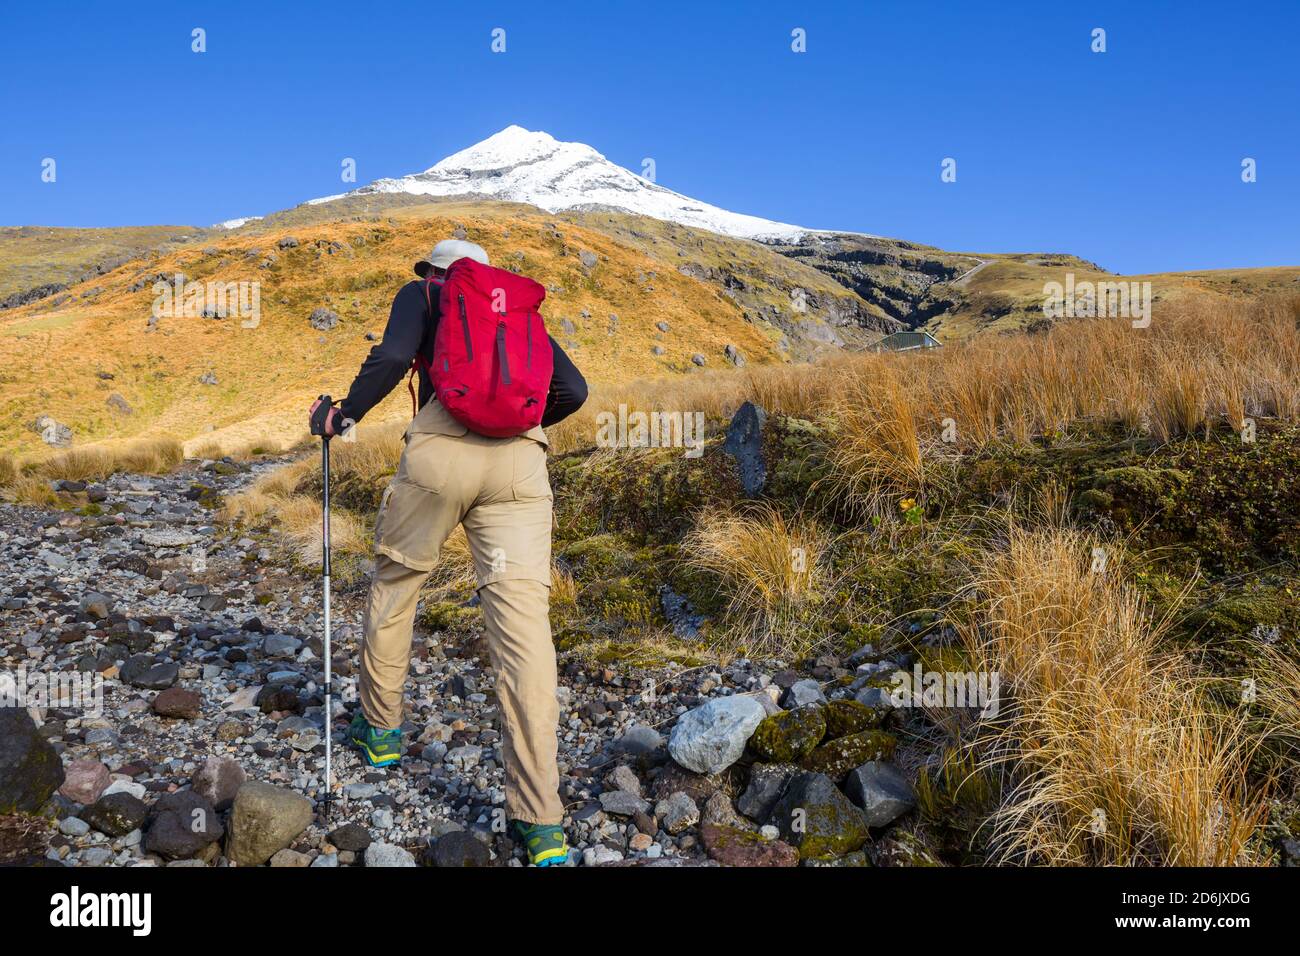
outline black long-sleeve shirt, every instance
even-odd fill
[[[382,340],[371,349],[340,408],[344,417],[357,422],[396,387],[407,374],[417,353],[422,353],[428,362],[432,362],[434,337],[438,316],[430,316],[422,281],[414,280],[402,287],[394,298]],[[587,385],[583,377],[555,340],[549,336],[553,351],[553,375],[549,388],[542,426],[553,425],[577,411],[587,398]],[[425,368],[419,367],[419,404],[422,408],[435,393]],[[432,302],[434,312],[438,313],[438,301],[435,295]]]

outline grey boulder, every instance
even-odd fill
[[[260,782],[252,781],[244,784],[237,793],[232,806],[229,837],[227,841],[227,856],[238,865],[256,866],[264,863],[279,850],[286,847],[311,824],[314,815],[311,801],[297,793]]]
[[[671,733],[668,746],[670,754],[679,765],[700,774],[716,774],[727,768],[742,756],[747,741],[766,714],[762,705],[751,696],[731,696],[713,699],[681,716]]]
[[[379,842],[371,844],[366,850],[364,856],[366,868],[385,867],[417,867],[416,862],[412,854],[403,848],[392,844]]]
[[[600,794],[599,798],[602,809],[607,813],[620,816],[632,816],[636,814],[645,812],[649,807],[649,802],[635,793],[619,790],[609,790]]]
[[[809,678],[797,681],[790,687],[782,701],[782,705],[787,709],[793,709],[812,704],[819,704],[824,702],[825,698],[818,681]]]
[[[723,447],[724,452],[734,458],[743,491],[748,496],[755,496],[766,483],[767,469],[763,453],[764,429],[766,421],[766,412],[759,406],[747,401],[735,413],[728,427]]]
[[[844,789],[851,801],[863,810],[868,824],[873,827],[884,827],[913,808],[917,801],[911,784],[892,764],[881,761],[870,761],[851,771],[845,781]]]

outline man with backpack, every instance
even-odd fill
[[[489,266],[487,253],[475,243],[445,239],[414,267],[419,278],[397,292],[382,341],[371,350],[345,399],[335,408],[311,407],[324,434],[333,435],[346,420],[359,421],[415,367],[419,378],[418,410],[407,430],[400,465],[381,502],[375,533],[376,564],[365,615],[359,707],[347,735],[372,766],[394,765],[402,758],[402,701],[418,595],[450,533],[461,523],[473,558],[488,643],[495,670],[506,778],[506,812],[533,865],[564,864],[568,854],[558,793],[556,661],[549,625],[550,545],[553,500],[546,468],[547,439],[543,428],[573,414],[586,399],[586,382],[557,344],[546,335],[537,310],[546,291],[532,280]]]

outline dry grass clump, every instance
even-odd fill
[[[1282,741],[1291,749],[1300,754],[1300,663],[1277,646],[1263,645],[1252,649],[1257,658],[1257,666],[1253,669],[1255,698],[1263,713],[1266,734]]]
[[[50,480],[102,480],[117,472],[125,471],[149,474],[163,474],[171,471],[180,465],[183,459],[181,442],[172,438],[136,439],[119,445],[96,445],[71,449],[53,456],[36,466],[35,470]]]
[[[296,497],[305,476],[313,468],[314,460],[303,459],[272,471],[260,477],[246,490],[226,497],[221,514],[223,520],[248,526],[255,526],[278,514],[279,510]]]
[[[319,496],[319,444],[317,440],[302,458],[259,478],[250,488],[227,499],[223,515],[226,520],[252,525],[274,518],[281,518],[280,511],[302,495],[314,499]],[[364,484],[375,484],[393,472],[402,453],[405,422],[390,422],[365,429],[357,441],[333,440],[331,444],[331,480],[336,490],[345,483],[354,480]],[[340,506],[334,502],[331,511],[340,512]]]
[[[37,505],[49,505],[56,500],[49,482],[60,480],[77,481],[100,481],[120,472],[151,474],[164,474],[175,470],[183,460],[182,445],[178,440],[168,437],[133,439],[122,443],[90,445],[69,449],[39,460],[20,462],[0,455],[0,497],[9,501]]]
[[[184,458],[182,443],[174,438],[137,439],[125,444],[119,453],[114,471],[123,471],[150,474],[163,474],[173,471],[180,466]]]
[[[404,436],[408,421],[395,421],[364,428],[356,441],[336,439],[331,442],[331,475],[340,481],[355,478],[370,482],[394,473],[405,447]],[[315,441],[313,450],[319,458],[319,443]]]
[[[0,486],[0,500],[12,503],[24,504],[39,507],[52,507],[57,504],[58,498],[51,485],[49,480],[38,475],[20,473],[9,481]]]
[[[248,526],[274,523],[299,563],[309,568],[320,567],[322,540],[322,511],[319,480],[320,470],[319,446],[317,442],[305,457],[260,477],[250,488],[226,498],[222,513],[223,520]],[[331,444],[331,481],[336,494],[346,481],[374,484],[393,472],[403,449],[404,423],[395,422],[367,428],[356,442],[335,439]],[[331,541],[335,578],[345,583],[358,577],[362,560],[370,557],[374,515],[361,515],[335,501],[331,502]],[[473,578],[473,568],[463,534],[458,530],[444,546],[443,557],[428,585],[436,592],[449,592],[464,582],[467,568],[470,582]]]
[[[551,569],[551,582],[550,601],[552,609],[558,609],[566,613],[576,608],[578,599],[579,587],[572,573],[564,566],[553,561]]]
[[[829,453],[836,481],[853,502],[879,514],[886,510],[886,499],[915,497],[923,494],[937,479],[935,438],[918,421],[920,411],[897,369],[884,364],[871,363],[857,366],[844,375],[842,385],[829,410],[837,431]]]
[[[445,599],[455,594],[471,591],[478,585],[473,558],[463,527],[458,525],[444,543],[440,552],[438,562],[425,586],[425,593],[438,600]]]
[[[741,511],[709,510],[697,514],[694,527],[683,540],[682,549],[687,564],[716,576],[729,599],[727,615],[733,627],[732,637],[744,643],[750,653],[782,656],[806,653],[815,637],[816,612],[829,593],[829,551],[832,539],[813,521],[802,518],[788,519],[770,504],[758,504]]]
[[[1002,800],[989,819],[994,857],[1005,862],[1059,865],[1237,865],[1252,862],[1247,843],[1261,817],[1263,801],[1246,797],[1245,770],[1250,756],[1242,713],[1223,711],[1210,701],[1206,688],[1182,659],[1159,649],[1171,621],[1154,619],[1140,597],[1124,583],[1115,558],[1098,568],[1094,539],[1077,530],[1012,528],[1005,548],[989,555],[976,583],[982,600],[980,624],[964,628],[965,647],[985,671],[999,674],[1003,697],[990,736],[982,740],[983,766],[1003,775]]]
[[[306,567],[320,567],[322,555],[323,526],[321,502],[307,497],[297,497],[284,500],[276,506],[276,516],[280,531],[292,549],[295,559]],[[330,515],[330,528],[332,561],[348,556],[363,556],[369,553],[369,537],[367,524],[349,512],[332,508]],[[347,575],[335,573],[336,577],[343,578]]]
[[[260,456],[280,454],[285,450],[283,444],[274,439],[265,439],[260,441],[228,446],[218,441],[209,441],[192,446],[187,457],[202,460],[219,460],[225,458],[238,462],[248,462]]]

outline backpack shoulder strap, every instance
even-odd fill
[[[444,280],[431,276],[424,280],[425,297],[430,317],[432,318],[433,312],[431,287],[436,286],[440,289],[444,284]]]
[[[436,314],[432,302],[432,289],[435,285],[440,290],[444,284],[443,280],[431,276],[423,282],[426,302],[428,320],[431,326]],[[417,365],[424,368],[427,373],[432,369],[418,349],[413,360],[412,366],[413,370]]]
[[[415,382],[417,369],[423,369],[432,379],[432,366],[422,353],[417,349],[411,365],[407,383],[412,402],[413,417],[418,413],[418,405]],[[444,281],[431,275],[423,282],[426,301],[428,319],[431,324],[435,314],[432,302],[432,287],[436,285],[440,290]]]

